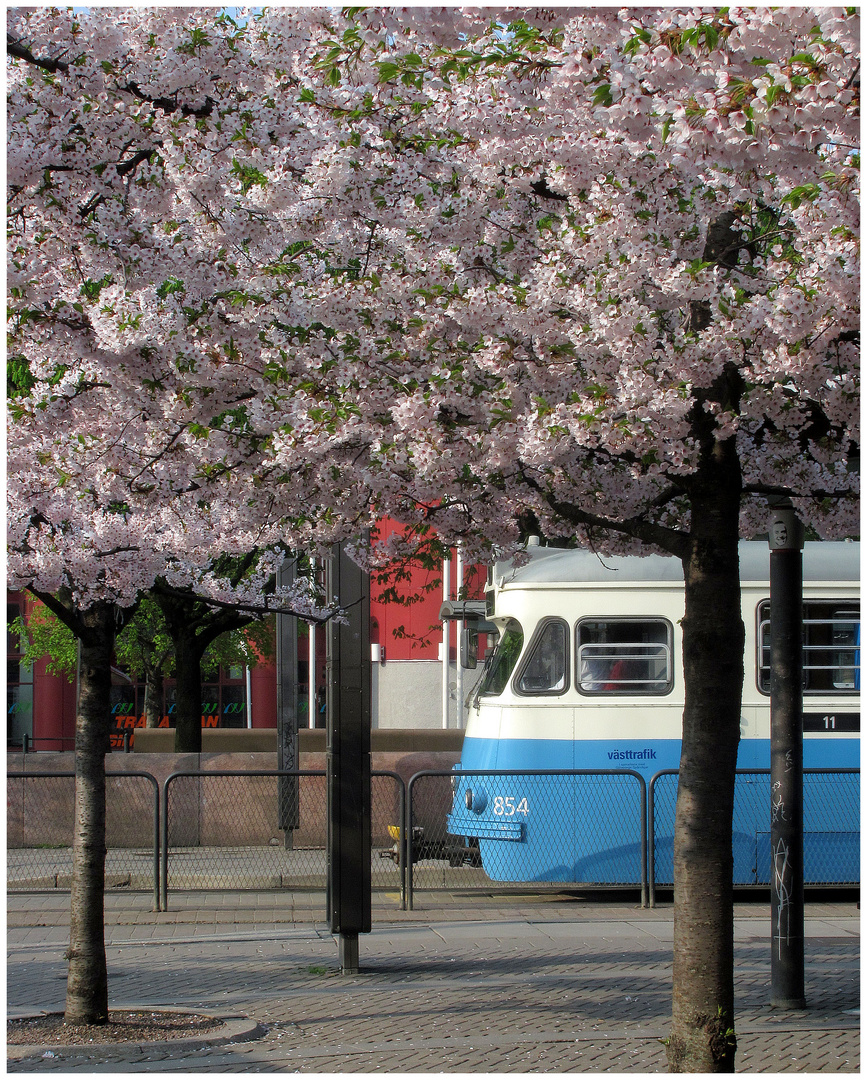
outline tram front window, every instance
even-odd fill
[[[499,696],[505,688],[514,669],[523,646],[524,636],[522,628],[516,620],[510,619],[506,624],[489,664],[479,691],[479,696]]]

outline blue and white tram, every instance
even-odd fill
[[[485,616],[497,629],[497,641],[472,700],[447,831],[479,846],[483,868],[492,880],[614,884],[639,882],[641,781],[678,768],[684,695],[682,664],[683,577],[679,559],[657,555],[601,558],[586,550],[549,548],[531,545],[526,564],[497,563],[489,576]],[[860,613],[859,598],[860,544],[853,542],[806,543],[804,551],[804,691],[805,875],[807,882],[857,882],[859,878],[859,779],[846,773],[810,774],[809,770],[859,768]],[[769,690],[769,549],[765,542],[743,542],[740,547],[742,609],[747,641],[738,769],[770,769]],[[768,774],[738,776],[734,829],[735,883],[762,884],[770,877],[770,803]],[[654,881],[671,882],[675,776],[655,780]],[[553,770],[587,770],[588,776],[556,776]]]

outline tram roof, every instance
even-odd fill
[[[657,554],[620,556],[602,556],[590,550],[540,547],[528,547],[529,562],[517,567],[506,561],[497,563],[494,576],[496,584],[500,586],[554,583],[598,583],[683,581],[681,563],[677,557]],[[803,554],[803,577],[807,581],[845,582],[860,581],[860,543],[843,541],[805,542]],[[768,581],[770,548],[765,541],[744,541],[739,544],[740,581]]]

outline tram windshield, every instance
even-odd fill
[[[509,619],[504,628],[502,634],[489,662],[479,692],[479,696],[499,696],[505,688],[514,669],[523,646],[524,636],[521,626],[515,619]]]

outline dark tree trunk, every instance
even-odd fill
[[[183,753],[200,753],[202,745],[202,696],[201,661],[207,643],[196,637],[196,633],[179,623],[170,628],[175,650],[175,675],[176,679],[174,724],[175,728],[175,751]]]
[[[161,719],[163,694],[163,677],[161,671],[154,667],[149,666],[145,673],[145,727],[150,728],[157,728]]]
[[[175,729],[175,752],[201,753],[202,740],[202,695],[201,662],[209,645],[225,632],[242,628],[252,621],[250,616],[231,611],[214,611],[192,593],[180,595],[159,582],[150,593],[161,608],[174,649],[176,685],[174,725]]]
[[[70,910],[70,936],[65,1017],[67,1023],[105,1024],[108,1014],[108,994],[104,931],[104,891],[106,846],[105,823],[105,756],[109,748],[110,695],[110,672],[115,632],[115,606],[100,602],[81,614],[81,652],[80,693],[76,724],[75,765],[75,816],[73,840],[73,867]]]
[[[734,1072],[735,1042],[734,1028],[732,815],[744,669],[744,629],[741,615],[738,552],[740,469],[731,440],[712,447],[691,490],[692,516],[689,547],[683,561],[685,584],[685,614],[683,625],[685,704],[674,844],[674,931],[672,1031],[668,1044],[669,1068],[676,1072]]]
[[[151,592],[162,612],[168,633],[172,641],[175,658],[175,709],[171,720],[175,729],[175,753],[201,753],[201,660],[209,640],[201,634],[195,596],[180,597],[156,588]]]

